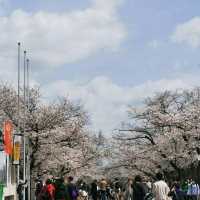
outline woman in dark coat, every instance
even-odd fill
[[[145,189],[142,182],[142,179],[138,174],[135,178],[134,182],[132,188],[133,186],[133,200],[144,200],[146,194],[145,193]]]

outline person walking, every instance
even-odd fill
[[[127,200],[133,200],[133,187],[132,189],[133,180],[130,178],[128,178],[128,181],[127,186],[125,190],[125,192],[124,199]]]
[[[182,189],[179,182],[174,182],[174,183],[171,189],[169,194],[167,195],[169,196],[173,199],[171,200],[186,200],[186,196],[184,191]]]
[[[189,178],[188,180],[184,181],[181,186],[182,191],[186,194],[184,195],[187,196],[189,183]]]
[[[94,180],[91,185],[91,194],[92,200],[97,200],[98,190],[97,180]]]
[[[68,179],[68,184],[67,185],[70,198],[70,200],[77,200],[78,194],[79,196],[78,190],[76,186],[73,182],[74,178],[71,176],[69,176]]]
[[[54,200],[55,198],[55,188],[51,182],[51,180],[49,179],[47,179],[41,190],[41,191],[38,197],[38,200]]]
[[[98,192],[98,200],[108,200],[106,189],[107,189],[107,181],[104,179],[101,180],[99,186],[100,184],[100,190]]]
[[[42,180],[38,179],[37,178],[36,187],[35,194],[36,200],[39,200],[39,196],[41,191],[43,187],[43,184]],[[18,199],[20,200],[20,198]]]
[[[55,180],[55,200],[71,200],[69,196],[68,188],[64,181],[64,178],[59,178]]]
[[[155,198],[155,200],[168,200],[169,198],[168,193],[169,195],[170,190],[168,185],[167,184],[164,180],[163,174],[161,173],[157,173],[156,176],[157,180],[153,185],[152,191]]]
[[[187,194],[191,200],[198,200],[200,193],[200,189],[198,184],[194,182],[191,178],[188,188],[188,190]]]
[[[133,188],[133,194],[132,196],[133,200],[144,200],[146,194],[145,191],[142,181],[142,179],[140,175],[139,175],[135,176],[135,177],[132,188]]]
[[[23,189],[27,187],[27,179],[25,182],[22,180],[20,180],[18,185],[17,188],[18,199],[21,200],[23,199]]]

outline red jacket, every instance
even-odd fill
[[[47,191],[49,192],[51,199],[52,200],[56,199],[55,198],[55,186],[52,184],[48,184],[47,187]]]

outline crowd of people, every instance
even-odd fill
[[[96,180],[89,184],[82,180],[78,180],[75,185],[73,177],[57,178],[47,179],[44,184],[42,181],[38,181],[36,185],[36,200],[199,200],[200,194],[200,189],[198,184],[191,179],[181,183],[178,181],[168,185],[164,180],[162,173],[157,173],[156,177],[157,181],[152,181],[149,179],[143,180],[141,176],[138,175],[133,178],[135,179],[129,178],[124,184],[118,180],[112,182],[106,179]]]

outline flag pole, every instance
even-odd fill
[[[26,181],[26,139],[25,135],[26,119],[26,51],[24,51],[24,121],[23,126],[24,124],[23,130],[24,134],[23,137],[24,141],[23,146],[24,144],[23,149],[23,155],[24,153],[23,158],[24,163],[23,170],[23,174],[24,184]],[[26,196],[26,190],[24,186],[23,191],[23,200],[26,200],[25,194]]]
[[[30,83],[29,85],[30,79],[29,81],[30,77],[30,60],[28,59],[26,60],[27,74],[27,95],[26,93],[27,99],[27,107],[29,111],[29,106],[30,100],[29,97],[30,99],[29,93],[30,87]]]
[[[17,97],[18,114],[18,134],[20,134],[20,61],[21,45],[19,41],[18,44],[18,97],[17,95],[18,99]],[[17,168],[17,184],[19,184],[20,174],[20,166],[18,163]]]
[[[28,141],[27,152],[27,177],[28,193],[28,200],[32,199],[31,198],[31,180],[30,165],[30,139],[28,135],[27,140],[28,140],[27,143]],[[27,68],[27,107],[29,113],[30,103],[30,60],[28,59],[26,60]]]

